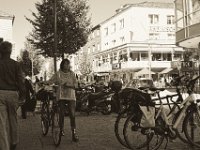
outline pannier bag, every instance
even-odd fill
[[[130,101],[130,105],[133,107],[131,108],[134,113],[136,113],[140,112],[138,116],[138,118],[140,121],[140,126],[146,128],[155,127],[155,102],[152,102],[151,97],[149,94],[141,90],[134,88],[124,88],[120,93],[120,98],[126,100],[126,101]]]
[[[155,127],[155,107],[151,106],[139,106],[142,113],[141,121],[140,122],[140,126],[144,128],[148,128]]]

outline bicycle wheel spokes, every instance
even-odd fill
[[[117,118],[115,122],[115,127],[114,125],[115,131],[115,135],[118,141],[124,146],[128,148],[129,148],[124,139],[123,132],[124,125],[127,118],[127,113],[125,112],[121,113],[120,113]]]
[[[123,131],[125,142],[126,140],[126,144],[130,147],[129,148],[133,149],[133,150],[142,148],[146,146],[147,146],[148,142],[145,134],[142,134],[142,132],[141,127],[140,127],[138,122],[133,120],[138,120],[134,118],[136,118],[136,116],[137,115],[133,114],[129,116],[126,121],[124,127]]]
[[[186,116],[186,117],[184,121],[184,132],[186,137],[191,144],[196,146],[199,147],[200,147],[200,137],[199,139],[200,135],[200,117],[197,112],[192,112],[190,113]]]
[[[57,110],[58,111],[55,111],[52,117],[52,134],[53,140],[55,145],[58,146],[60,145],[62,133],[61,134],[62,130],[60,126],[60,114],[58,113],[61,113]]]
[[[41,123],[42,133],[44,136],[47,135],[49,128],[49,113],[48,104],[44,102],[42,106],[41,115]]]
[[[150,147],[147,149],[151,150],[155,150],[159,149],[159,148],[161,145],[164,139],[164,136],[160,136],[159,134],[155,134],[154,132],[150,133],[149,133],[146,138],[147,138],[148,144],[147,142],[147,146]]]

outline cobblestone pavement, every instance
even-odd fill
[[[65,149],[72,150],[127,150],[116,140],[114,133],[114,124],[116,115],[112,115],[106,116],[99,114],[92,114],[91,116],[87,116],[82,114],[77,114],[77,124],[78,134],[80,139],[79,143],[73,143],[71,140],[71,134],[69,124],[69,119],[70,118],[66,117],[65,122],[65,135],[62,139],[60,146],[56,148],[53,143],[50,131],[45,137],[41,135],[40,118],[39,113],[34,116],[30,113],[26,119],[21,119],[20,116],[18,122],[19,124],[20,142],[18,145],[17,150],[67,150]],[[169,144],[167,150],[193,150],[188,145],[178,140],[175,142]]]

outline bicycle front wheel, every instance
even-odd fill
[[[49,105],[47,101],[42,103],[41,114],[41,124],[42,132],[43,136],[46,136],[48,132],[49,128]]]
[[[52,135],[55,146],[59,146],[61,141],[62,133],[62,126],[64,118],[64,117],[61,112],[60,108],[58,106],[55,108],[54,109],[52,113]]]
[[[200,137],[199,139],[200,135],[200,117],[197,111],[191,111],[191,112],[187,114],[184,120],[183,125],[183,129],[186,137],[191,144],[197,147],[200,147]]]

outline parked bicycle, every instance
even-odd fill
[[[198,76],[187,83],[186,87],[188,91],[187,91],[189,95],[186,99],[183,100],[181,95],[182,94],[178,93],[178,99],[175,101],[172,100],[172,95],[171,99],[173,106],[170,110],[170,112],[166,114],[166,109],[164,109],[162,100],[164,99],[160,97],[159,93],[162,89],[155,88],[156,93],[158,94],[158,98],[160,102],[160,106],[157,110],[156,112],[155,123],[155,127],[151,128],[141,128],[139,120],[137,121],[138,116],[135,112],[130,115],[126,121],[124,127],[124,136],[126,143],[127,144],[129,148],[133,149],[137,148],[138,149],[148,146],[149,146],[149,149],[155,150],[159,148],[165,138],[167,139],[167,144],[166,142],[165,148],[167,147],[168,139],[175,139],[177,136],[185,142],[185,138],[181,138],[180,130],[179,132],[178,128],[181,124],[187,140],[191,144],[199,147],[199,139],[196,131],[194,132],[195,129],[197,129],[199,120],[196,121],[195,119],[199,119],[200,109],[199,111],[198,103],[200,100],[197,100],[193,92],[195,83],[200,76]],[[144,138],[146,134],[146,140],[144,141],[140,141],[140,145],[132,139],[137,137],[137,141],[139,139],[138,136],[143,136]],[[173,116],[172,122],[170,122],[170,120]],[[167,104],[170,107],[169,101]],[[186,117],[184,117],[185,115],[186,113]],[[191,131],[188,130],[191,129]]]

